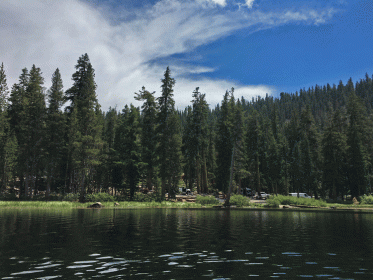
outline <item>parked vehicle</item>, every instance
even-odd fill
[[[311,196],[310,196],[306,193],[299,193],[299,195],[298,197],[298,193],[289,193],[290,196],[304,198],[311,198]]]
[[[252,196],[252,190],[250,188],[246,188],[241,190],[241,194],[248,196]]]
[[[270,195],[264,192],[260,192],[260,196],[259,194],[258,198],[265,199],[269,198]]]
[[[192,193],[190,189],[184,188],[179,188],[179,193],[182,195],[191,195]]]

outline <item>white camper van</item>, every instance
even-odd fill
[[[302,198],[311,198],[311,196],[310,196],[306,193],[299,193],[299,197]],[[298,197],[298,193],[289,193],[289,195],[294,197]]]

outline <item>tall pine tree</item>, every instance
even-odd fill
[[[103,144],[101,138],[102,124],[100,123],[98,113],[100,112],[96,94],[96,85],[94,79],[95,75],[94,70],[87,54],[84,54],[79,58],[76,67],[76,72],[71,76],[74,82],[72,87],[66,91],[66,95],[71,104],[67,108],[69,115],[69,126],[74,120],[72,117],[74,111],[75,113],[77,125],[77,131],[71,132],[74,136],[74,142],[70,143],[74,146],[69,149],[75,151],[71,155],[72,162],[75,169],[69,171],[74,172],[74,176],[78,183],[80,190],[80,202],[84,201],[85,192],[89,181],[95,173],[95,168],[100,164],[99,157]]]
[[[46,138],[45,144],[47,156],[46,158],[47,164],[47,176],[46,197],[49,196],[51,189],[51,185],[57,183],[61,177],[61,173],[63,155],[65,151],[65,125],[66,127],[65,116],[61,109],[65,102],[62,79],[58,67],[53,74],[52,79],[52,84],[48,92],[48,96],[49,106],[47,110],[46,127]]]
[[[140,92],[135,94],[135,99],[139,101],[144,101],[144,102],[141,108],[142,109],[141,128],[141,147],[142,151],[141,154],[142,162],[144,163],[146,182],[146,186],[148,190],[152,190],[154,183],[155,178],[156,158],[156,144],[157,146],[156,131],[157,104],[155,100],[154,93],[147,91],[144,86]]]
[[[14,136],[14,132],[9,130],[9,122],[7,109],[8,103],[8,94],[9,94],[4,66],[2,62],[0,69],[0,175],[1,181],[0,190],[5,191],[13,170],[15,166],[16,160],[16,140]]]
[[[208,106],[205,98],[205,94],[200,93],[198,86],[193,93],[193,97],[192,126],[191,132],[193,152],[196,162],[195,168],[197,188],[198,193],[208,193],[208,187],[207,174],[208,174],[206,162],[207,154],[208,141],[207,122]]]
[[[168,189],[169,198],[175,197],[177,184],[180,178],[181,168],[181,138],[180,131],[181,133],[180,121],[174,106],[175,103],[173,97],[173,88],[176,81],[171,76],[171,72],[168,66],[162,79],[161,96],[157,99],[159,111],[158,110],[157,118],[158,126],[156,131],[159,144],[157,148],[157,152],[159,163],[159,174],[161,181],[161,198],[164,199],[166,191]]]
[[[216,147],[218,155],[217,156],[217,179],[216,185],[217,189],[227,194],[229,187],[230,168],[231,164],[233,147],[232,135],[233,117],[233,108],[230,102],[230,93],[226,91],[220,108],[218,113],[217,128],[217,143]]]

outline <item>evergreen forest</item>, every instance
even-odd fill
[[[59,68],[54,71],[49,89],[45,88],[41,69],[32,64],[31,69],[22,68],[18,83],[8,87],[4,64],[0,70],[0,193],[28,199],[41,194],[47,199],[53,194],[79,194],[80,200],[87,194],[103,192],[123,196],[130,201],[138,191],[154,191],[162,201],[167,193],[169,198],[174,198],[181,186],[199,193],[230,192],[230,178],[233,177],[232,192],[240,193],[247,188],[260,192],[286,195],[291,192],[305,192],[318,198],[352,198],[371,193],[372,167],[373,160],[372,123],[373,82],[369,74],[355,83],[351,78],[345,83],[318,85],[292,93],[281,93],[277,99],[271,96],[253,98],[249,100],[235,97],[233,88],[221,93],[222,102],[212,109],[206,101],[206,95],[197,87],[191,94],[191,104],[183,110],[175,110],[174,91],[175,81],[169,68],[160,74],[160,96],[156,98],[154,92],[139,85],[139,91],[134,94],[134,99],[143,103],[140,108],[128,103],[124,108],[109,108],[108,112],[103,112],[97,99],[94,69],[86,53],[78,59],[72,78],[73,85],[65,91]]]

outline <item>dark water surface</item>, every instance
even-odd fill
[[[373,214],[346,212],[320,212],[244,210],[210,210],[150,209],[132,210],[110,209],[88,210],[0,210],[0,279],[128,279],[245,279],[253,277],[260,279],[272,278],[285,279],[313,278],[322,279],[373,279]]]

